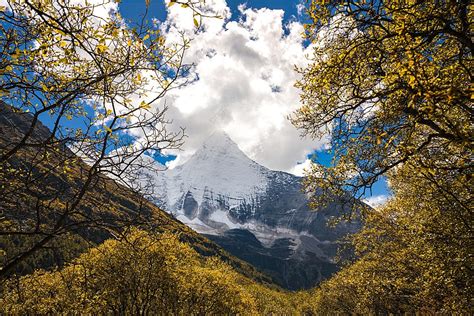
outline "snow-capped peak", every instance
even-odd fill
[[[215,196],[225,196],[232,199],[238,200],[247,199],[253,197],[256,193],[265,191],[267,179],[266,175],[268,170],[247,157],[239,148],[235,142],[223,131],[218,131],[213,133],[187,162],[167,172],[168,183],[167,188],[169,205],[173,205],[179,200],[183,193],[190,192],[195,200],[200,204],[207,193]]]
[[[258,166],[258,169],[267,169],[259,165],[244,154],[233,140],[223,131],[216,131],[204,141],[202,145],[188,161],[183,165],[194,165],[198,161],[206,160],[208,164],[213,164],[212,170],[221,171],[227,167],[232,167],[231,165],[237,164],[244,169],[249,166]]]
[[[236,143],[232,140],[226,132],[222,130],[217,130],[208,137],[204,142],[202,146],[202,147],[217,148],[223,148],[238,147]]]

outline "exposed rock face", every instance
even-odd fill
[[[314,240],[310,236],[308,241],[303,241],[305,251],[301,246],[298,251],[294,251],[298,244],[294,238],[283,238],[277,239],[269,246],[264,246],[249,230],[233,229],[225,232],[221,235],[204,235],[228,251],[258,268],[270,276],[280,285],[288,289],[293,290],[312,287],[321,280],[326,278],[337,271],[337,266],[329,260],[325,255],[320,256],[321,252],[319,246],[310,247]],[[301,239],[305,240],[306,236]]]
[[[225,133],[219,132],[213,134],[193,156],[184,164],[174,169],[152,175],[156,188],[155,202],[197,231],[203,233],[233,254],[253,264],[273,276],[277,282],[290,289],[307,288],[316,284],[336,271],[337,267],[333,261],[340,238],[358,229],[358,223],[342,223],[335,227],[328,227],[328,221],[342,212],[341,207],[335,204],[316,211],[309,209],[307,196],[301,190],[301,178],[284,172],[269,170],[247,157]]]

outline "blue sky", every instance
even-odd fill
[[[280,0],[261,0],[239,1],[229,0],[227,3],[231,10],[232,14],[232,19],[236,19],[238,16],[238,12],[237,7],[244,2],[249,7],[260,9],[258,8],[281,9],[285,11],[284,20],[287,21],[297,16],[297,5],[302,1]],[[122,0],[119,6],[121,14],[127,19],[134,21],[138,21],[145,11],[146,8],[144,0]],[[149,16],[154,17],[162,21],[166,19],[166,8],[162,0],[151,0],[149,8]]]

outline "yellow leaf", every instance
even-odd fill
[[[175,1],[174,0],[170,0],[169,5],[168,3],[168,7],[169,7],[175,4]]]
[[[97,48],[96,48],[99,53],[103,53],[107,51],[108,47],[107,46],[103,44],[101,44],[97,45]]]
[[[151,108],[150,104],[144,101],[142,101],[140,105],[140,108],[146,109],[150,109]]]
[[[21,51],[17,48],[13,54],[11,54],[11,58],[16,60],[17,59],[20,57],[21,53]]]
[[[415,85],[416,79],[415,77],[410,75],[409,77],[408,84],[412,87],[416,86]]]
[[[147,34],[143,37],[143,41],[145,41],[150,37],[149,34]]]
[[[199,28],[197,27],[199,27],[199,23],[197,19],[195,17],[193,20],[195,27]]]

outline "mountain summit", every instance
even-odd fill
[[[192,156],[196,159],[203,159],[205,154],[209,159],[215,160],[213,161],[221,160],[224,162],[231,162],[226,160],[231,157],[234,159],[244,162],[250,159],[241,151],[236,143],[223,131],[217,131],[210,135],[208,139],[204,141],[199,150]]]
[[[218,131],[211,135],[188,161],[182,165],[167,172],[167,187],[171,194],[168,201],[169,206],[174,206],[175,203],[179,202],[181,193],[185,192],[192,194],[193,199],[201,203],[210,197],[210,195],[215,196],[228,197],[229,203],[240,204],[238,202],[255,196],[255,194],[264,192],[266,188],[266,174],[268,170],[247,157],[230,138],[226,133]],[[179,205],[172,210],[179,212]]]
[[[221,130],[217,130],[209,136],[207,140],[205,140],[203,144],[201,149],[206,149],[210,151],[216,150],[216,152],[233,152],[239,155],[244,155],[240,150],[235,142],[231,139],[227,133]]]
[[[316,211],[309,209],[307,196],[302,192],[301,178],[284,172],[270,170],[260,165],[246,156],[226,133],[219,131],[210,136],[187,162],[173,169],[154,174],[155,184],[155,202],[178,219],[197,231],[203,233],[235,255],[254,264],[273,276],[282,285],[288,288],[297,289],[312,286],[338,269],[333,261],[339,238],[358,229],[358,224],[341,224],[335,228],[329,228],[327,224],[330,219],[341,214],[342,210],[335,204]]]

